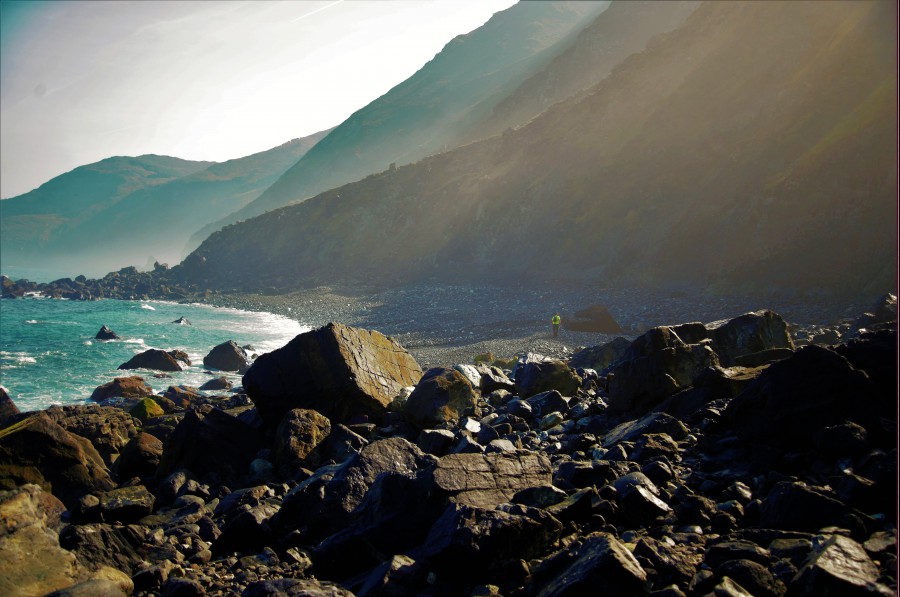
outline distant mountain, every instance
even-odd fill
[[[896,269],[897,99],[895,6],[885,2],[705,2],[673,31],[655,37],[644,50],[625,59],[608,76],[582,94],[556,104],[524,127],[326,192],[314,198],[229,227],[211,236],[175,272],[213,288],[358,280],[392,283],[422,279],[504,281],[530,285],[587,280],[675,289],[695,285],[724,292],[811,291],[869,296],[893,285]]]
[[[4,263],[20,267],[49,268],[93,275],[131,265],[144,266],[149,258],[176,264],[197,245],[187,246],[190,236],[205,224],[252,201],[329,132],[324,131],[250,156],[220,163],[187,161],[162,156],[118,157],[78,168],[54,179],[29,193],[0,202],[0,243]]]
[[[348,118],[256,200],[238,212],[203,230],[202,237],[225,224],[253,216],[386,169],[393,163],[405,164],[471,139],[460,139],[458,133],[481,119],[481,103],[490,98],[501,99],[561,52],[560,45],[568,45],[581,28],[609,6],[609,2],[521,2],[495,15],[479,29],[456,38],[414,75]],[[482,130],[477,138],[483,138],[497,131]]]

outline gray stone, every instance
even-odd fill
[[[481,507],[491,507],[510,501],[518,491],[531,487],[551,484],[552,472],[549,460],[541,454],[528,452],[521,452],[516,454],[502,453],[480,454],[453,454],[445,456],[440,459],[434,472],[434,479],[437,487],[450,494],[450,500],[460,504]]]

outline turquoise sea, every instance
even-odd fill
[[[250,345],[258,355],[281,347],[298,334],[311,328],[279,315],[160,301],[120,301],[116,300],[76,301],[39,298],[0,299],[0,382],[22,412],[54,406],[87,402],[94,388],[118,376],[140,375],[158,392],[163,392],[171,385],[200,386],[214,374],[203,367],[202,359],[216,345],[232,339],[241,346]],[[118,366],[148,348],[185,350],[194,365],[182,372],[167,373],[170,377],[154,377],[154,370],[118,371]],[[104,324],[112,329],[122,339],[102,342],[93,338]],[[226,374],[236,386],[241,384],[240,375]],[[193,324],[189,326],[172,323],[183,316]]]

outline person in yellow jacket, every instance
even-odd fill
[[[554,314],[551,320],[553,331],[553,337],[558,337],[558,333],[561,320],[559,313],[558,312]]]

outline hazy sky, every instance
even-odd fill
[[[21,194],[72,168],[115,155],[165,154],[188,159],[220,161],[245,156],[333,126],[414,73],[455,36],[478,28],[494,13],[515,4],[515,0],[403,0],[163,1],[0,1],[0,198]]]

